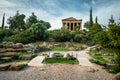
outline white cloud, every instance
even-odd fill
[[[16,5],[6,0],[1,0],[0,3],[0,8],[9,7],[11,7],[16,6]]]

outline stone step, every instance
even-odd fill
[[[10,61],[14,58],[12,57],[1,57],[0,60],[6,61]]]

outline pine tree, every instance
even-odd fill
[[[92,13],[92,6],[90,9],[90,26],[93,26],[93,22]]]
[[[4,27],[5,17],[5,13],[3,14],[2,25],[2,30]]]

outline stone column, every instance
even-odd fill
[[[71,23],[69,23],[70,24],[69,27],[70,32],[71,30]]]

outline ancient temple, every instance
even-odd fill
[[[82,30],[82,19],[78,20],[76,18],[70,17],[69,18],[63,19],[62,20],[62,27],[64,27],[64,28],[69,30],[72,31],[77,29],[78,30]]]

